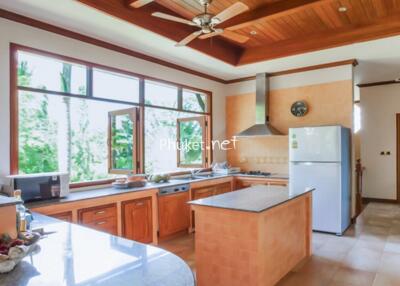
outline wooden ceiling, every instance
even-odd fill
[[[197,39],[191,42],[188,46],[216,58],[235,66],[318,50],[400,34],[400,0],[240,0],[249,7],[248,11],[222,23],[217,27],[230,30],[250,38],[247,42],[243,43],[234,42],[220,36],[207,39]],[[168,21],[151,16],[152,12],[161,12],[184,18],[191,19],[204,11],[198,0],[158,0],[136,9],[128,5],[135,0],[77,0],[87,5],[132,23],[171,39],[177,42],[198,29],[184,24]],[[209,8],[210,13],[216,14],[238,1],[234,0],[214,0]]]

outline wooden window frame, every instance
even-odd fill
[[[140,168],[140,162],[138,161],[139,155],[138,157],[139,130],[140,132],[139,126],[140,122],[139,117],[139,110],[136,106],[132,108],[113,111],[108,113],[108,138],[107,142],[108,148],[108,172],[111,174],[128,174],[132,173],[134,174],[138,173],[138,169]],[[119,115],[129,115],[134,125],[133,132],[133,141],[134,146],[132,156],[132,161],[133,165],[131,170],[118,169],[114,169],[113,167],[112,132],[112,118]]]
[[[202,163],[200,164],[185,164],[181,163],[181,152],[179,148],[177,148],[177,167],[180,168],[206,168],[208,167],[209,159],[210,141],[209,143],[207,132],[208,127],[208,123],[207,116],[197,116],[199,117],[194,117],[178,118],[177,121],[177,136],[176,143],[177,141],[177,146],[180,147],[180,123],[185,122],[195,121],[199,122],[200,125],[202,130],[202,141],[205,142],[204,148],[202,151]]]
[[[22,90],[36,92],[43,92],[43,90],[26,87],[19,87],[17,74],[18,68],[18,51],[30,53],[63,61],[73,64],[84,65],[87,69],[87,92],[86,96],[46,90],[46,94],[58,96],[65,96],[112,103],[119,103],[139,108],[138,141],[138,150],[137,159],[140,163],[137,169],[137,173],[144,172],[144,125],[145,127],[144,117],[145,107],[152,107],[154,108],[189,113],[194,115],[203,115],[207,117],[207,130],[208,140],[212,141],[212,92],[182,84],[132,72],[79,59],[14,43],[10,43],[10,140],[10,174],[18,174],[19,170],[18,162],[19,158],[18,125],[19,127],[18,116],[18,92]],[[149,104],[145,104],[144,97],[144,80],[149,80],[179,87],[178,88],[178,101],[182,102],[182,90],[184,89],[205,94],[207,99],[206,108],[206,112],[199,112],[186,110],[182,109],[182,104],[178,104],[178,108],[173,108],[158,106],[153,106]],[[140,83],[140,88],[139,92],[140,96],[138,103],[134,103],[111,99],[93,97],[93,81],[92,74],[94,68],[119,74],[135,77],[139,79]],[[116,179],[103,179],[89,182],[79,182],[70,184],[70,188],[78,188],[109,184]],[[189,171],[179,171],[170,173],[174,175],[179,174],[179,175],[189,173]],[[208,155],[208,162],[213,162],[211,149]],[[209,163],[204,168],[209,167]]]

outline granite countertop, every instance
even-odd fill
[[[192,201],[188,203],[194,205],[229,209],[242,211],[259,213],[289,201],[314,190],[311,188],[303,190],[291,190],[290,187],[258,185],[240,190],[206,198]]]
[[[12,205],[16,205],[22,201],[16,199],[12,197],[8,197],[1,195],[0,196],[0,207],[3,207]]]
[[[253,178],[255,177],[267,179],[288,179],[288,174],[272,174],[266,177],[243,174],[235,174],[223,175],[215,174],[210,177],[204,176],[204,178],[188,179],[180,178],[182,179],[172,179],[166,183],[148,183],[143,187],[123,189],[118,189],[108,186],[102,188],[80,191],[71,192],[67,197],[63,198],[40,201],[35,202],[31,202],[24,204],[29,208],[41,207],[48,205],[78,201],[108,196],[116,195],[133,192],[148,191],[146,190],[156,189],[169,186],[173,186],[183,184],[188,184],[203,181],[216,179],[235,176],[244,177],[249,177]]]
[[[20,262],[13,271],[7,274],[0,274],[0,285],[5,286],[23,285],[28,286],[40,286],[49,285],[53,286],[64,285],[72,286],[76,285],[123,286],[127,285],[132,286],[195,286],[193,274],[185,262],[174,254],[153,246],[140,243],[104,233],[81,226],[65,222],[34,213],[33,228],[43,227],[46,234],[39,242],[36,250]]]

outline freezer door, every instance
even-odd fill
[[[304,188],[311,187],[315,188],[312,199],[313,205],[313,230],[337,233],[341,233],[341,167],[340,163],[290,163],[289,170],[289,187],[291,192],[295,192],[298,190],[303,190]]]
[[[315,162],[337,162],[341,161],[341,153],[340,148],[341,144],[341,126],[325,126],[323,127],[290,128],[289,133],[289,160],[292,161]]]

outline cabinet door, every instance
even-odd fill
[[[66,212],[60,213],[52,214],[49,216],[63,221],[70,222],[71,224],[72,220],[72,212],[68,211],[70,212]]]
[[[204,198],[215,195],[215,186],[211,186],[213,187],[206,187],[195,189],[193,191],[193,199],[195,200],[199,199]]]
[[[158,201],[159,203],[159,232],[160,238],[166,237],[182,231],[188,230],[190,222],[190,208],[187,203],[189,200],[189,192],[183,192],[165,196],[160,196]]]
[[[152,206],[151,197],[147,197],[149,198],[138,199],[122,203],[123,227],[123,236],[129,239],[137,241],[144,243],[151,243],[153,239],[152,238]]]
[[[219,184],[215,186],[215,194],[217,195],[229,192],[231,192],[231,184],[232,183],[229,182],[225,183]]]

